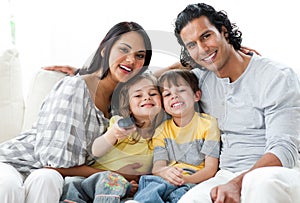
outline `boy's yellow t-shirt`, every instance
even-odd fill
[[[169,119],[164,122],[157,128],[153,137],[154,158],[154,162],[162,160],[168,162],[168,165],[176,166],[185,170],[186,172],[183,174],[190,174],[195,172],[203,168],[205,163],[205,157],[208,156],[219,158],[220,150],[220,131],[218,127],[217,120],[213,117],[207,114],[195,112],[193,118],[190,123],[183,127],[179,127],[174,123],[173,119]]]
[[[149,146],[147,140],[141,137],[137,143],[133,143],[130,139],[135,134],[131,134],[126,138],[118,141],[111,150],[101,157],[98,158],[96,162],[91,167],[98,168],[104,170],[110,170],[115,171],[129,164],[138,163],[142,164],[141,168],[137,169],[137,171],[145,173],[150,173],[152,169],[153,154],[153,150]],[[110,120],[109,128],[117,121],[118,116],[113,116]]]

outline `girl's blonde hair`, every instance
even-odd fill
[[[149,73],[144,73],[142,74],[137,76],[133,79],[129,81],[125,84],[122,87],[119,94],[119,101],[118,112],[120,116],[124,117],[128,117],[130,116],[134,117],[131,112],[129,103],[130,99],[129,90],[133,85],[144,79],[146,79],[152,82],[152,83],[157,89],[158,91],[157,79],[153,74]],[[156,128],[162,121],[164,117],[164,113],[163,108],[154,118],[151,123],[151,128],[150,132],[152,136],[153,135]],[[140,135],[139,135],[135,138],[133,138],[134,142],[133,144],[139,141],[140,137]],[[143,127],[136,123],[136,126],[139,128]]]

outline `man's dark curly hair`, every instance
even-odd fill
[[[194,68],[200,65],[196,64],[189,54],[180,36],[181,31],[189,22],[202,16],[206,16],[209,20],[211,24],[215,26],[221,33],[223,25],[227,30],[229,43],[232,44],[235,50],[239,50],[241,48],[242,36],[242,32],[238,30],[238,28],[235,24],[231,23],[226,14],[223,10],[218,12],[211,6],[204,3],[198,3],[196,4],[191,4],[186,7],[183,11],[179,13],[175,22],[175,27],[174,32],[178,42],[181,47],[181,52],[180,59],[181,63],[185,66],[189,65]]]

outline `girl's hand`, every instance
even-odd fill
[[[96,138],[93,143],[92,148],[92,152],[94,156],[99,157],[103,156],[106,153],[117,143],[119,139],[123,139],[127,137],[130,134],[136,131],[136,127],[131,128],[126,130],[127,129],[120,128],[116,122],[111,128],[106,131],[103,135]]]
[[[118,125],[118,122],[116,122],[110,130],[111,130],[110,134],[115,135],[113,136],[117,139],[122,139],[126,138],[129,134],[134,133],[136,131],[136,127],[134,126],[131,128],[127,129],[123,128]]]

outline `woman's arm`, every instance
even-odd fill
[[[52,169],[58,171],[63,177],[70,176],[78,176],[87,177],[95,173],[100,172],[105,170],[103,170],[99,169],[91,167],[92,166],[82,165],[81,166],[77,166],[68,168],[60,168],[44,167],[47,168]]]
[[[86,165],[80,165],[82,166],[78,166],[67,168],[60,168],[44,167],[46,168],[55,170],[59,172],[63,177],[70,176],[76,176],[89,177],[89,176],[94,174],[94,173],[106,171],[107,170],[104,170],[96,168]],[[133,163],[135,164],[129,164],[116,171],[111,171],[121,175],[129,181],[129,182],[133,180],[137,182],[138,182],[140,177],[141,175],[143,175],[135,170],[139,168],[142,166],[138,163]]]

